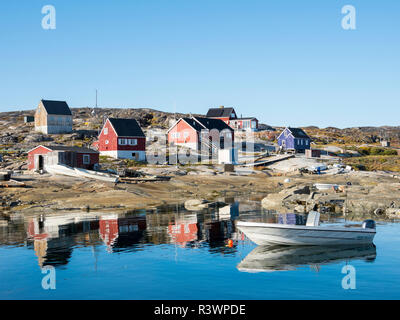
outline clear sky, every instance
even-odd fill
[[[41,98],[67,101],[71,107],[95,106],[95,89],[99,89],[99,105],[105,107],[148,107],[174,112],[206,113],[208,108],[222,105],[234,107],[239,115],[257,117],[262,122],[273,125],[303,126],[308,125],[345,127],[368,125],[400,125],[400,1],[396,0],[314,0],[122,0],[1,0],[0,5],[0,111],[35,108]],[[344,30],[341,26],[342,6],[352,4],[357,10],[356,30]],[[52,4],[56,10],[56,30],[42,30],[42,6]]]

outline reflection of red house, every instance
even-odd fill
[[[36,240],[41,240],[46,239],[50,236],[46,233],[40,233],[39,227],[37,221],[33,219],[32,218],[29,222],[28,226],[27,231],[28,238]]]
[[[197,223],[178,223],[174,224],[170,223],[168,227],[168,233],[171,235],[173,242],[183,245],[184,245],[188,242],[189,242],[197,240],[197,234],[198,232]]]
[[[99,224],[99,228],[100,236],[103,241],[108,248],[111,248],[114,243],[118,237],[119,233],[118,226],[118,219],[116,216],[115,218],[105,219],[100,220]]]

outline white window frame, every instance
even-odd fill
[[[128,139],[128,145],[132,146],[136,146],[138,143],[137,139]]]
[[[105,144],[108,145],[109,144],[109,140],[105,140]]]
[[[119,138],[118,140],[118,144],[121,145],[127,145],[127,139],[123,138]]]
[[[108,135],[108,129],[106,126],[104,129],[104,135]]]
[[[84,154],[83,157],[83,164],[90,164],[90,155],[86,154]],[[87,160],[85,162],[85,159],[89,159]]]

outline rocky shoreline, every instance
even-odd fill
[[[3,215],[15,212],[24,213],[37,213],[61,211],[107,211],[118,212],[186,202],[191,206],[200,209],[219,202],[228,197],[234,198],[245,197],[260,201],[265,209],[280,212],[296,212],[303,213],[313,209],[325,213],[333,213],[347,216],[373,216],[377,218],[400,218],[400,180],[393,175],[380,173],[367,173],[354,172],[332,176],[305,175],[294,173],[287,175],[272,174],[261,171],[250,171],[244,174],[218,172],[213,169],[198,170],[186,167],[179,168],[171,167],[167,168],[143,168],[143,171],[164,171],[172,177],[170,181],[123,183],[116,184],[61,176],[30,174],[19,175],[16,179],[26,184],[26,188],[3,188],[1,194]],[[317,190],[314,184],[332,184],[338,187],[323,190]]]

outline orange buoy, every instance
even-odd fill
[[[229,239],[228,241],[228,245],[226,245],[230,248],[234,247],[233,246],[233,240]]]

